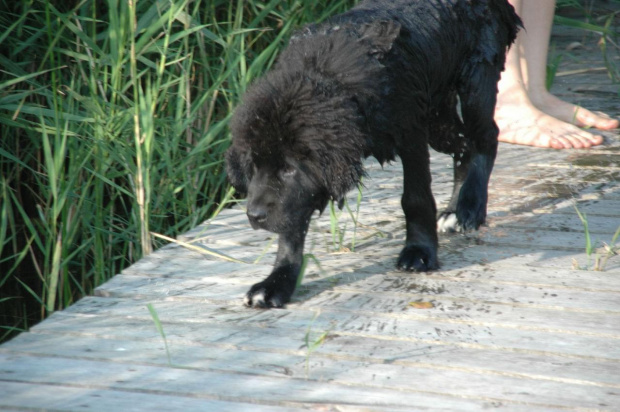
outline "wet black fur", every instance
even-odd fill
[[[280,307],[291,299],[302,260],[304,239],[313,210],[323,210],[330,199],[341,200],[350,189],[355,188],[364,174],[363,159],[371,155],[384,162],[400,156],[404,171],[404,189],[402,204],[406,216],[407,238],[396,265],[403,270],[425,271],[438,268],[437,251],[436,206],[431,192],[428,145],[454,157],[454,192],[447,209],[440,214],[440,219],[455,213],[460,229],[476,229],[485,221],[488,182],[496,154],[498,131],[493,119],[498,80],[504,65],[507,47],[514,41],[520,21],[506,0],[377,0],[364,2],[348,12],[319,25],[309,25],[295,34],[273,69],[251,87],[235,112],[231,124],[232,144],[226,155],[229,180],[238,191],[248,195],[248,216],[253,228],[263,228],[279,234],[279,249],[273,272],[268,278],[252,287],[246,296],[246,305],[261,307]],[[457,112],[457,95],[460,100],[462,122]]]

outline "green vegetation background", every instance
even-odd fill
[[[271,65],[292,31],[308,21],[319,21],[351,7],[356,0],[48,0],[0,0],[0,342],[80,298],[133,262],[162,244],[151,233],[173,236],[186,231],[210,217],[219,206],[232,200],[223,169],[223,154],[229,143],[227,125],[232,109],[249,83]],[[582,2],[565,0],[561,3],[583,9]]]

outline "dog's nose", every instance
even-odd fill
[[[252,209],[248,209],[247,214],[248,218],[252,221],[256,222],[257,223],[263,223],[267,218],[267,213],[265,209],[261,208],[254,208]]]

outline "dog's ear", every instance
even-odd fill
[[[229,182],[239,194],[246,195],[249,182],[252,176],[249,176],[250,166],[248,163],[248,159],[247,153],[239,150],[236,146],[232,145],[226,152],[225,156],[226,162],[226,170]]]
[[[398,22],[390,20],[380,20],[364,25],[358,29],[361,37],[361,40],[367,42],[371,47],[370,53],[380,58],[390,50],[395,40],[400,33],[401,26]]]

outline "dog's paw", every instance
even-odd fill
[[[485,223],[486,217],[486,203],[482,204],[478,203],[477,205],[470,207],[463,207],[457,210],[456,215],[457,221],[461,228],[461,231],[470,231],[477,230],[481,225]]]
[[[462,187],[460,191],[456,211],[456,216],[458,221],[462,228],[462,231],[468,231],[477,230],[481,225],[485,223],[487,211],[487,200],[488,198],[486,186],[480,181],[483,179],[469,179],[469,178]]]
[[[454,212],[444,212],[440,214],[440,215],[437,221],[437,228],[438,232],[447,233],[462,232],[463,228],[459,222],[457,217]]]
[[[436,269],[439,267],[436,250],[425,246],[410,245],[404,247],[399,256],[397,264],[397,269],[408,271],[423,272]]]
[[[276,283],[268,280],[256,284],[251,287],[244,297],[244,305],[249,307],[258,308],[281,308],[290,301],[292,292],[287,289],[280,286]]]

